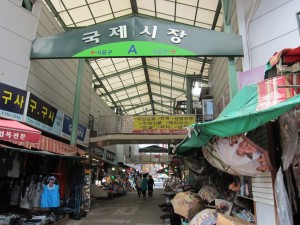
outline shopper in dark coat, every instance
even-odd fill
[[[148,180],[147,182],[146,174],[143,174],[142,183],[142,188],[141,188],[144,201],[146,198],[147,186]]]
[[[154,181],[151,175],[150,175],[147,184],[148,182],[148,196],[151,197],[153,196],[153,191]]]

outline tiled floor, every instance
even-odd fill
[[[102,225],[163,225],[163,220],[159,218],[162,212],[158,205],[165,202],[165,198],[162,194],[165,192],[160,189],[154,189],[153,198],[147,196],[146,200],[143,200],[143,198],[138,196],[136,191],[130,192],[125,196],[119,197],[113,199],[103,200],[94,200],[90,211],[86,217],[81,218],[81,220],[76,220],[70,219],[66,225],[95,225],[93,224]]]

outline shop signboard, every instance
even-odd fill
[[[103,158],[104,154],[104,149],[100,148],[90,148],[89,152],[92,154],[93,154],[101,158]]]
[[[179,116],[134,116],[133,119],[133,133],[142,133],[163,134],[185,134],[188,132],[185,128],[195,123],[195,119],[196,119],[194,115],[181,115]]]
[[[29,93],[26,116],[25,121],[26,123],[31,125],[41,130],[60,136],[61,132],[62,126],[63,113],[57,110],[57,109],[41,99],[35,95],[29,92]]]
[[[106,160],[108,160],[114,162],[115,160],[116,153],[115,155],[115,153],[108,150],[106,150]]]
[[[77,143],[83,146],[88,147],[89,142],[89,138],[90,132],[88,128],[80,124],[78,124],[77,139]],[[61,136],[69,140],[71,139],[72,125],[72,118],[64,114],[63,121],[63,125],[62,129]]]
[[[27,91],[8,85],[0,82],[0,117],[2,117],[19,121],[24,121],[24,115],[26,104],[27,95]]]

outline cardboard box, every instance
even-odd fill
[[[249,223],[248,221],[241,219],[237,217],[234,217],[219,213],[218,212],[217,225],[253,225],[253,223]]]

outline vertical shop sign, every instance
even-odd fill
[[[77,136],[77,140],[78,144],[80,144],[86,147],[88,146],[89,142],[89,138],[90,132],[88,128],[80,124],[78,126]],[[63,120],[63,124],[61,136],[68,139],[69,140],[71,139],[72,125],[72,118],[66,115],[64,115]]]
[[[27,91],[8,85],[0,82],[0,116],[3,117],[11,119],[20,121],[24,121],[24,114],[26,103],[27,95]]]
[[[45,131],[60,136],[62,125],[63,113],[59,111],[54,107],[49,104],[31,93],[29,93],[29,97],[27,106],[26,119],[26,123]]]

